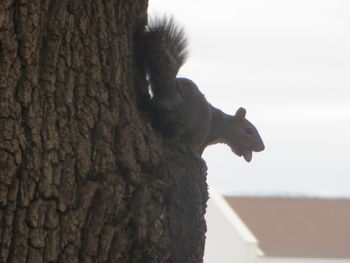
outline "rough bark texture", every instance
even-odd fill
[[[181,143],[169,143],[151,127],[140,89],[147,90],[144,77],[135,64],[133,42],[137,18],[146,14],[147,0],[132,1],[94,0],[0,0],[0,236],[0,262],[63,262],[202,262],[205,227],[204,216],[207,191],[205,180],[206,168],[202,161],[189,153]]]

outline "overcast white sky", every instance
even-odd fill
[[[149,14],[172,14],[186,29],[190,42],[190,57],[179,75],[192,79],[199,87],[211,104],[233,115],[239,106],[247,108],[247,117],[258,129],[264,140],[266,147],[264,152],[254,154],[252,162],[248,164],[242,159],[231,153],[228,147],[222,145],[210,146],[203,154],[208,166],[208,183],[222,193],[242,194],[297,194],[323,196],[350,196],[350,1],[344,0],[243,0],[203,0],[199,1],[177,0],[150,0]]]

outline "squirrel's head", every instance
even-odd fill
[[[252,158],[252,152],[259,152],[264,150],[265,148],[264,144],[256,128],[245,118],[246,112],[245,108],[240,108],[236,111],[236,115],[231,117],[230,126],[228,130],[229,133],[227,137],[228,141],[226,142],[231,148],[234,153],[239,156],[243,156],[246,161],[250,162]]]

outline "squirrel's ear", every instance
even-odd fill
[[[240,107],[236,112],[236,117],[240,119],[244,119],[246,114],[246,110],[244,108]]]

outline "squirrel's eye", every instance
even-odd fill
[[[245,128],[245,130],[246,134],[251,135],[253,135],[253,130],[250,128]]]

